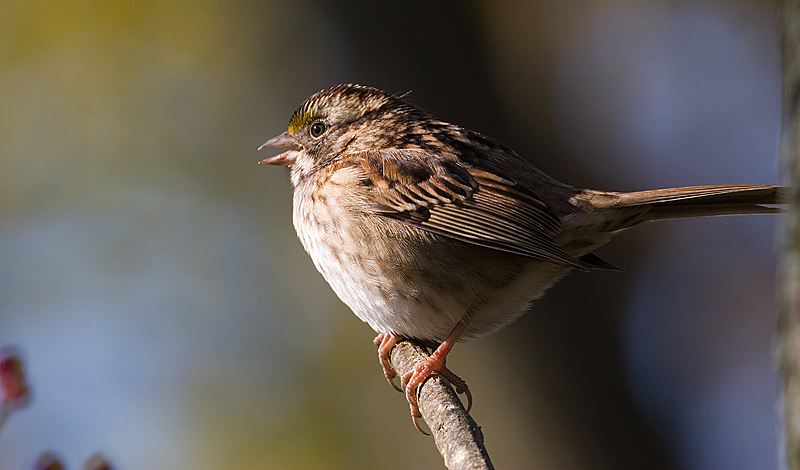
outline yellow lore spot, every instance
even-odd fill
[[[310,113],[306,112],[297,115],[292,117],[289,123],[288,130],[289,133],[293,133],[303,128],[312,122],[312,117]]]

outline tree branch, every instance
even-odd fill
[[[800,185],[800,100],[800,0],[782,0],[781,5],[782,102],[781,157],[784,183],[791,187],[790,198],[791,206],[786,217],[783,235],[784,243],[779,270],[778,305],[779,309],[777,351],[780,361],[780,369],[783,376],[783,392],[785,439],[785,450],[788,467],[792,470],[800,470],[800,198],[798,192]]]
[[[431,430],[437,447],[444,459],[445,466],[451,470],[488,470],[494,468],[483,443],[483,436],[479,427],[464,408],[451,386],[437,374],[423,384],[419,392],[419,407],[425,421]],[[390,357],[393,368],[401,376],[410,371],[419,363],[428,358],[426,350],[417,342],[406,340],[400,342],[392,349]]]

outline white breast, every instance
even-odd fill
[[[482,336],[493,332],[511,322],[527,310],[529,304],[570,270],[563,265],[524,258],[451,240],[437,245],[418,245],[420,257],[407,258],[409,247],[390,247],[381,250],[363,236],[363,227],[354,227],[361,221],[352,218],[343,204],[331,203],[334,190],[315,198],[304,197],[305,185],[295,187],[293,222],[300,240],[317,268],[341,300],[377,332],[389,332],[420,339],[443,340],[461,318],[469,311],[476,312],[463,338]]]

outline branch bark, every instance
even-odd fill
[[[783,394],[785,438],[785,451],[788,467],[792,470],[800,470],[800,198],[798,192],[800,185],[800,95],[800,0],[781,0],[782,95],[781,157],[784,183],[790,186],[790,206],[785,222],[783,234],[783,251],[780,262],[778,288],[778,340],[776,345],[783,379]]]
[[[483,435],[479,427],[465,409],[450,385],[441,376],[436,375],[426,381],[420,389],[418,400],[421,413],[432,433],[437,447],[442,456],[446,467],[451,470],[489,470],[494,468],[483,443]],[[390,357],[393,368],[400,375],[407,373],[428,357],[426,350],[417,342],[405,340],[395,345],[391,352]]]

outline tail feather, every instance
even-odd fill
[[[713,185],[709,186],[693,186],[641,191],[624,193],[619,193],[621,197],[619,204],[624,206],[655,203],[664,204],[671,203],[680,204],[684,203],[717,204],[736,204],[740,203],[749,204],[771,205],[782,204],[786,202],[785,187],[776,185]]]
[[[778,205],[789,203],[789,188],[773,185],[717,185],[684,187],[623,193],[586,190],[581,191],[570,199],[571,205],[583,210],[568,215],[562,219],[564,228],[555,241],[567,252],[579,259],[586,268],[619,270],[617,266],[591,252],[608,242],[615,233],[647,221],[681,218],[780,213],[784,211]]]
[[[771,214],[784,212],[780,207],[774,207],[788,202],[788,192],[786,187],[775,185],[715,185],[711,186],[693,186],[621,193],[586,190],[575,198],[579,206],[586,208],[591,212],[598,210],[603,212],[619,210],[614,217],[606,217],[608,224],[603,231],[615,231],[631,227],[645,221],[700,217],[735,215]]]
[[[716,186],[697,186],[624,193],[622,192],[618,207],[626,207],[646,205],[653,205],[647,214],[647,220],[658,220],[680,218],[733,215],[770,214],[783,212],[781,209],[773,206],[785,203],[787,198],[785,188],[774,185],[718,185]]]

